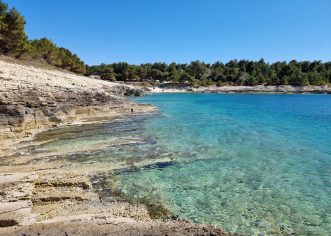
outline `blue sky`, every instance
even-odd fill
[[[249,59],[256,60],[263,58],[269,62],[281,60],[314,60],[331,61],[331,0],[93,0],[58,0],[54,1],[42,0],[3,0],[11,6],[15,6],[25,17],[27,22],[26,28],[29,38],[36,38],[47,37],[53,40],[57,45],[65,47],[77,54],[88,64],[109,63],[123,61],[136,64],[148,62],[177,62],[184,63],[199,59],[206,62],[225,61],[232,59]]]

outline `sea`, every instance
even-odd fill
[[[157,114],[137,115],[99,126],[86,130],[84,136],[79,132],[72,132],[72,136],[46,144],[43,149],[61,150],[66,147],[81,145],[85,148],[102,143],[101,148],[94,152],[85,152],[72,156],[70,160],[91,165],[111,166],[123,163],[131,167],[117,172],[114,185],[126,199],[134,203],[154,202],[161,204],[176,217],[220,227],[226,231],[246,235],[331,235],[331,95],[303,94],[188,94],[156,94],[132,99],[136,102],[155,105],[158,109]],[[113,145],[103,145],[112,142],[116,139],[124,141]]]

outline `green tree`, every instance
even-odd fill
[[[194,84],[195,80],[193,76],[192,76],[186,72],[182,73],[180,77],[179,82],[184,83]]]
[[[245,85],[252,86],[256,85],[257,84],[257,80],[254,76],[250,76],[245,82]]]
[[[59,50],[55,44],[50,40],[46,38],[41,38],[43,39],[34,40],[30,41],[31,48],[30,51],[31,56],[35,59],[41,59],[45,60],[48,64],[55,65],[61,65],[61,63],[59,60]],[[66,52],[61,52],[64,53]]]
[[[2,1],[0,0],[0,41],[3,36],[4,31],[6,27],[6,25],[4,21],[4,19],[6,16],[8,12],[8,5]]]
[[[69,50],[65,48],[60,48],[56,45],[50,40],[46,38],[35,40],[30,41],[30,48],[29,53],[32,58],[38,60],[42,60],[48,63],[48,64],[63,68],[64,69],[69,70],[76,73],[83,74],[87,71],[85,65],[76,54],[74,54]]]
[[[190,65],[188,65],[187,69],[190,74],[196,78],[194,79],[202,79],[206,72],[207,72],[207,68],[206,64],[199,61],[192,61]]]
[[[98,75],[102,78],[100,79],[114,81],[116,80],[116,76],[114,72],[112,67],[110,65],[102,64],[98,66],[95,66],[87,67],[87,75]]]
[[[19,57],[28,50],[28,45],[27,36],[24,30],[25,23],[24,17],[13,7],[4,17],[1,24],[1,52],[8,55],[12,55],[16,57]],[[2,6],[2,9],[5,10],[5,6]]]
[[[55,57],[57,57],[56,64],[55,65],[64,69],[69,70],[76,73],[81,74],[85,74],[86,72],[86,67],[84,62],[80,60],[80,58],[75,54],[74,54],[69,50],[65,48],[57,48],[55,52],[56,52]]]
[[[321,74],[320,74],[315,71],[311,72],[308,75],[309,83],[313,85],[322,85],[326,84],[326,81],[323,81],[323,78]]]
[[[323,63],[319,61],[311,62],[298,62],[293,60],[289,63],[283,62],[276,62],[272,64],[265,63],[263,59],[256,62],[243,60],[239,61],[233,60],[225,64],[218,62],[211,65],[199,61],[195,61],[189,64],[180,64],[172,63],[168,65],[164,63],[144,64],[138,66],[125,63],[118,63],[106,65],[114,69],[117,80],[134,80],[139,79],[143,81],[155,82],[156,80],[163,81],[168,81],[176,83],[187,83],[193,85],[197,85],[206,86],[211,84],[222,85],[255,85],[259,84],[274,85],[285,85],[290,84],[296,86],[312,84],[328,84],[331,79],[331,62]],[[93,73],[97,73],[102,74],[102,66],[95,66]],[[89,74],[92,68],[89,68]]]
[[[309,83],[307,75],[301,72],[301,70],[297,67],[291,66],[291,68],[289,72],[289,84],[293,85],[294,86],[299,86],[308,85]]]
[[[283,76],[280,81],[280,84],[283,85],[288,85],[289,77],[287,76]]]
[[[279,85],[281,84],[281,80],[280,79],[275,71],[270,71],[270,73],[268,77],[269,77],[269,80],[268,85]]]

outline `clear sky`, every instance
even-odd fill
[[[109,63],[123,61],[136,64],[147,62],[179,62],[184,63],[199,59],[206,62],[225,61],[232,59],[249,59],[256,60],[263,58],[270,63],[279,60],[314,60],[331,61],[331,0],[92,0],[3,0],[11,6],[15,6],[25,17],[27,22],[26,28],[29,38],[35,38],[48,37],[59,46],[65,47],[77,54],[88,64]]]

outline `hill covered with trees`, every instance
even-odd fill
[[[182,64],[170,63],[172,64],[161,63],[134,65],[130,65],[126,63],[103,64],[96,66],[87,67],[87,75],[99,75],[103,80],[120,81],[137,81],[181,83],[200,86],[206,86],[214,84],[219,86],[226,85],[291,85],[295,86],[310,85],[326,85],[331,84],[331,62],[323,63],[320,61],[309,62],[309,61],[298,62],[294,60],[289,62],[278,62],[269,64],[262,59],[256,62],[247,60],[232,60],[227,63],[217,62],[212,64],[208,64],[198,61],[194,61],[189,64]]]
[[[6,55],[20,59],[43,61],[47,63],[76,73],[83,74],[86,72],[86,67],[84,62],[76,55],[69,50],[56,45],[49,39],[45,38],[34,40],[29,40],[25,31],[25,25],[26,23],[24,18],[15,8],[9,9],[7,4],[0,0],[0,54]]]
[[[57,67],[65,69],[76,73],[90,75],[98,75],[104,80],[119,81],[166,82],[178,84],[185,84],[197,86],[206,86],[214,84],[219,86],[226,85],[291,85],[295,86],[308,85],[331,85],[331,62],[322,63],[321,61],[307,61],[299,62],[294,60],[289,62],[285,62],[267,63],[262,59],[258,61],[240,60],[232,60],[226,63],[220,62],[209,64],[199,61],[194,61],[188,64],[167,63],[150,63],[138,65],[131,65],[125,62],[121,63],[105,64],[94,66],[86,66],[84,62],[75,54],[65,48],[59,47],[50,40],[46,38],[29,40],[25,30],[25,19],[15,8],[9,9],[7,4],[0,0],[0,54],[2,54],[20,59],[41,61]]]

